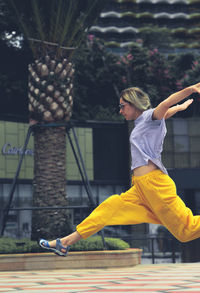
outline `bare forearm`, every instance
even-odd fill
[[[171,117],[177,113],[177,112],[186,110],[192,103],[193,101],[193,99],[189,99],[187,100],[183,103],[181,104],[177,104],[177,105],[170,108],[169,108],[165,114],[164,118],[167,119]]]
[[[171,95],[166,99],[159,104],[155,109],[153,115],[153,119],[155,119],[159,120],[166,116],[166,114],[168,119],[170,117],[180,110],[181,109],[177,108],[171,107],[174,105],[178,103],[186,98],[191,95],[191,94],[196,92],[200,94],[200,83],[197,83],[197,84],[190,86],[186,88]],[[186,103],[182,103],[181,110],[184,110],[192,103],[193,99],[190,99],[188,103],[184,104]]]
[[[168,107],[170,107],[178,103],[183,100],[189,96],[193,93],[195,92],[194,88],[190,86],[191,87],[188,87],[169,96],[165,101]]]
[[[164,117],[166,119],[170,118],[171,117],[177,113],[178,112],[179,112],[180,105],[175,105],[177,106],[174,106],[170,108],[169,108]]]

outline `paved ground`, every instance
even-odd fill
[[[19,291],[28,292],[50,292],[69,292],[73,293],[82,292],[110,292],[119,293],[126,292],[151,293],[160,292],[165,293],[200,292],[200,263],[179,264],[169,264],[139,265],[135,267],[122,269],[88,270],[74,270],[34,271],[12,272],[0,272],[0,292],[15,292]]]

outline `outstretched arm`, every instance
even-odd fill
[[[190,86],[186,88],[171,95],[166,99],[159,104],[155,109],[153,115],[153,119],[158,120],[162,119],[166,115],[169,110],[170,107],[178,103],[189,96],[193,93],[198,92],[196,93],[200,93],[200,83],[197,83],[197,84]],[[179,111],[174,112],[175,110],[173,106],[170,111],[171,111],[172,115],[171,116],[177,112]],[[187,105],[186,109],[189,105],[185,104]],[[184,104],[185,103],[181,104],[184,105]],[[170,117],[169,115],[168,119]],[[170,112],[169,113],[170,115]]]
[[[177,113],[177,112],[182,111],[188,108],[188,107],[193,101],[193,99],[188,99],[188,100],[181,104],[176,104],[178,105],[169,108],[165,114],[164,118],[167,119],[171,117]]]

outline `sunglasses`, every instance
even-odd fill
[[[126,104],[129,104],[127,103],[120,103],[119,105],[119,109],[122,110],[123,110]]]

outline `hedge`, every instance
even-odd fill
[[[31,253],[48,252],[40,247],[36,241],[32,241],[28,239],[21,239],[19,240],[11,238],[5,237],[1,237],[0,240],[0,254],[10,254],[27,253]],[[71,246],[71,251],[87,251],[104,250],[104,248],[102,240],[100,236],[94,236],[85,240],[81,240],[75,244]],[[122,250],[126,249],[130,247],[128,243],[120,239],[116,238],[107,238],[106,236],[105,240],[106,244],[106,250]]]

